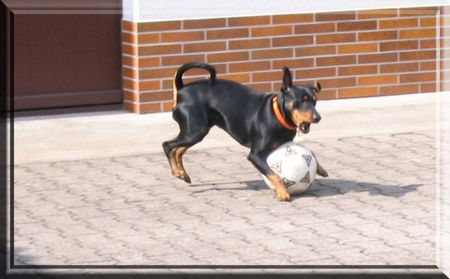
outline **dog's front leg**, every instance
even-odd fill
[[[286,187],[280,176],[273,171],[267,164],[265,160],[265,156],[255,152],[251,152],[248,157],[249,161],[252,162],[255,167],[271,181],[275,188],[276,194],[279,201],[290,201],[290,195],[287,191]]]
[[[290,201],[291,198],[289,193],[287,191],[286,187],[284,183],[278,174],[274,173],[270,174],[265,175],[267,176],[267,177],[275,187],[277,198],[280,201]]]
[[[312,153],[316,161],[317,165],[317,174],[321,175],[323,177],[328,177],[328,173],[327,172],[323,167],[318,161],[316,156],[313,151]]]

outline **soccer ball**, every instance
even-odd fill
[[[286,186],[288,193],[292,195],[303,193],[309,189],[315,177],[317,168],[317,163],[315,158],[311,151],[304,146],[293,142],[284,143],[267,156],[267,163],[281,178]],[[263,176],[265,182],[272,190],[276,190],[274,186],[264,174]]]

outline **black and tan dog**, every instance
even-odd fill
[[[290,70],[285,66],[281,94],[263,94],[238,83],[226,80],[216,79],[216,71],[211,65],[200,63],[190,63],[182,66],[177,70],[174,80],[174,100],[173,119],[179,123],[180,133],[175,139],[163,142],[163,147],[170,164],[173,175],[189,183],[192,182],[183,166],[182,157],[188,148],[201,141],[209,131],[212,126],[216,125],[223,129],[241,144],[251,149],[248,158],[261,173],[267,176],[275,186],[277,197],[280,201],[290,201],[290,196],[281,178],[266,164],[266,159],[269,153],[285,142],[293,140],[297,129],[304,134],[309,132],[311,123],[318,123],[321,118],[315,108],[317,99],[315,94],[321,90],[320,83],[315,86],[293,86]],[[210,79],[198,81],[183,85],[182,76],[186,71],[193,68],[201,68],[210,72]],[[318,163],[317,174],[327,177],[327,172]]]

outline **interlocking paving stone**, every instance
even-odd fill
[[[265,185],[260,175],[246,158],[248,150],[240,146],[222,147],[188,151],[185,156],[185,166],[193,181],[190,186],[172,176],[163,152],[147,154],[42,163],[27,163],[15,165],[14,202],[14,259],[16,264],[96,264],[177,265],[232,264],[318,264],[435,264],[435,184],[434,131],[426,130],[408,133],[345,137],[336,139],[329,138],[322,142],[308,141],[303,143],[314,151],[329,174],[330,178],[317,178],[308,192],[287,203],[278,202],[273,191]]]

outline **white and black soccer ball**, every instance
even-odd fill
[[[284,143],[267,156],[267,164],[280,176],[287,188],[288,193],[292,195],[300,194],[306,192],[310,187],[315,178],[317,167],[317,162],[311,151],[304,146],[293,142]],[[276,190],[267,177],[263,175],[264,180],[269,187],[273,190]]]

